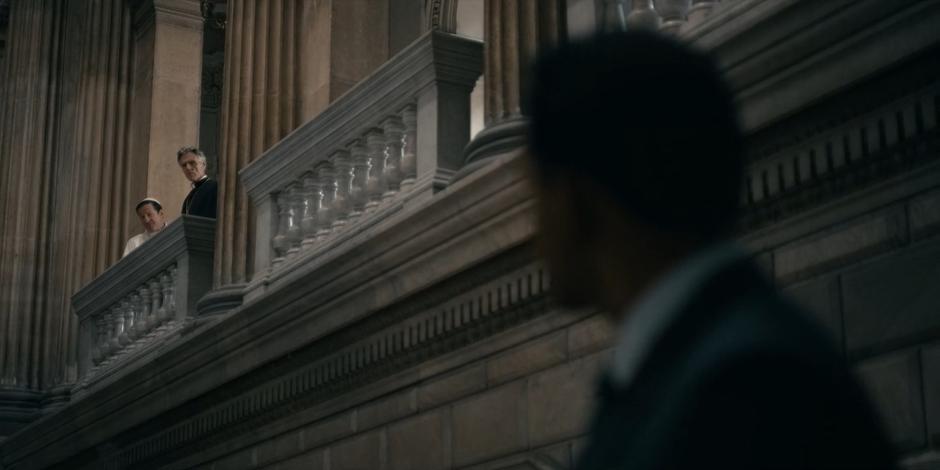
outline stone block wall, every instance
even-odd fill
[[[419,366],[434,373],[418,381],[401,381],[402,386],[366,402],[354,404],[335,413],[203,464],[213,469],[428,469],[470,468],[479,469],[523,468],[571,468],[573,457],[583,443],[584,426],[592,409],[594,380],[609,355],[612,330],[605,315],[555,311],[547,322],[553,328],[533,334],[531,325],[523,325],[489,339],[472,350],[459,351]]]
[[[940,303],[940,237],[935,229],[927,230],[921,227],[936,227],[935,222],[925,220],[936,215],[937,205],[926,211],[922,210],[923,201],[936,198],[940,190],[934,189],[829,228],[826,235],[793,242],[793,246],[806,246],[806,264],[825,263],[826,255],[859,241],[857,255],[848,258],[832,269],[820,271],[799,281],[782,284],[782,290],[818,315],[842,346],[848,361],[854,365],[880,411],[886,427],[899,451],[905,456],[914,457],[940,446],[940,415],[936,414],[940,406]],[[783,247],[774,254],[774,261],[792,256],[798,249]],[[825,245],[841,239],[841,247],[829,247]]]

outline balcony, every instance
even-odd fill
[[[256,209],[255,273],[245,298],[249,300],[258,296],[281,279],[350,240],[366,236],[374,226],[411,206],[423,203],[446,186],[464,162],[463,150],[470,137],[470,92],[482,72],[482,44],[477,41],[435,31],[423,36],[331,105],[326,111],[294,131],[239,174]]]
[[[79,320],[79,381],[71,393],[77,398],[117,379],[129,371],[146,364],[148,360],[179,340],[195,319],[195,302],[211,288],[215,225],[216,220],[184,215],[118,262],[73,296],[73,308]]]

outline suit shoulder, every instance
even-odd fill
[[[681,363],[689,381],[707,380],[707,376],[729,367],[736,368],[746,364],[764,367],[774,364],[795,373],[816,375],[821,372],[827,375],[846,368],[835,342],[825,330],[814,322],[809,315],[772,291],[758,294],[743,296],[723,305],[721,311],[712,322],[700,326]]]

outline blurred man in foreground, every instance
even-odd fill
[[[570,306],[594,305],[610,312],[619,326],[612,360],[602,382],[588,445],[579,459],[579,469],[720,468],[890,468],[895,460],[868,400],[827,335],[802,312],[780,297],[743,251],[726,240],[737,215],[743,161],[741,137],[730,92],[709,59],[668,38],[648,33],[622,33],[564,45],[540,60],[532,81],[530,151],[541,220],[540,241],[558,302]]]
[[[122,256],[126,256],[163,229],[166,225],[165,219],[161,204],[158,200],[151,198],[145,198],[137,204],[135,211],[145,231],[132,237],[127,242]]]

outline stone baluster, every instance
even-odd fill
[[[95,340],[92,352],[92,358],[93,364],[98,365],[103,361],[107,354],[105,337],[106,339],[106,332],[105,328],[106,322],[106,315],[101,315],[95,319]]]
[[[161,325],[166,324],[172,316],[172,313],[168,311],[170,309],[171,281],[168,272],[163,272],[160,277],[160,281],[162,296],[161,306],[159,312],[159,321]]]
[[[272,247],[275,252],[275,257],[272,261],[272,268],[274,268],[284,261],[289,246],[286,233],[287,229],[289,205],[287,194],[281,192],[275,196],[275,200],[278,211],[278,221],[276,233],[272,239]]]
[[[318,171],[321,198],[317,213],[317,232],[316,239],[319,241],[325,240],[331,232],[333,220],[333,215],[332,206],[335,199],[336,191],[333,169],[328,163],[324,163],[319,166]]]
[[[351,153],[353,166],[353,175],[351,183],[351,191],[350,195],[351,203],[351,211],[348,219],[353,219],[359,217],[365,210],[368,200],[368,180],[371,168],[368,151],[368,147],[363,143],[363,139],[357,139],[350,144],[349,147]]]
[[[127,337],[133,342],[138,338],[143,336],[140,331],[140,326],[136,323],[140,321],[141,312],[143,312],[143,307],[144,303],[143,298],[140,297],[140,292],[138,291],[131,294],[131,310],[130,315],[131,319],[130,324],[124,325],[124,329],[127,330]]]
[[[317,230],[317,212],[321,198],[318,181],[316,175],[313,171],[309,171],[302,174],[303,194],[303,203],[301,219],[301,225],[303,236],[302,247],[306,248],[314,244]]]
[[[408,104],[401,112],[404,130],[402,136],[402,161],[401,165],[402,179],[400,187],[402,192],[408,191],[414,185],[417,175],[417,119],[416,106],[413,104]]]
[[[654,31],[660,29],[660,17],[653,5],[653,0],[633,0],[632,8],[627,18],[626,22],[628,30],[647,30]]]
[[[287,257],[294,257],[300,250],[303,239],[303,235],[300,216],[301,218],[303,200],[301,186],[297,183],[292,183],[287,190],[288,205],[286,229]]]
[[[104,314],[103,332],[102,343],[101,347],[104,359],[107,359],[113,352],[111,341],[114,329],[114,321],[113,308]]]
[[[386,187],[384,179],[385,159],[385,142],[381,129],[372,129],[366,133],[366,139],[370,164],[370,168],[367,185],[367,191],[368,201],[366,204],[366,211],[374,210],[380,203]]]
[[[703,20],[712,10],[716,6],[718,2],[717,0],[693,0],[690,8],[687,14],[687,22],[694,24]]]
[[[385,191],[383,194],[383,199],[391,199],[400,189],[400,185],[402,178],[402,170],[401,172],[403,144],[402,141],[404,129],[402,119],[398,116],[389,116],[381,123],[385,139],[385,149],[386,163],[383,174],[385,182]]]
[[[128,345],[132,340],[129,336],[129,331],[132,327],[133,309],[129,299],[125,299],[120,302],[120,310],[122,318],[121,325],[121,332],[118,339],[119,343],[122,347]]]
[[[348,150],[342,149],[333,153],[331,160],[334,169],[336,190],[332,208],[333,218],[332,227],[335,230],[345,225],[349,217],[351,209],[351,186],[353,177],[352,168],[353,170],[350,154]]]
[[[144,337],[150,330],[152,326],[151,309],[151,293],[146,283],[144,285],[139,288],[139,295],[141,299],[141,306],[136,324],[136,328],[138,337]]]
[[[175,287],[177,284],[178,278],[176,265],[171,265],[168,270],[168,297],[167,295],[168,306],[166,310],[167,316],[168,314],[167,322],[175,320],[178,314],[175,295]]]
[[[120,339],[123,333],[124,319],[124,312],[121,306],[119,305],[112,308],[112,332],[110,340],[110,350],[112,354],[116,354],[122,347]]]
[[[656,9],[661,17],[662,21],[660,28],[661,31],[671,34],[677,34],[681,26],[686,20],[686,16],[691,5],[691,0],[657,0]]]
[[[162,322],[162,312],[161,312],[163,296],[162,286],[158,277],[150,280],[149,284],[152,301],[152,304],[150,310],[149,329],[152,330],[158,327]]]

